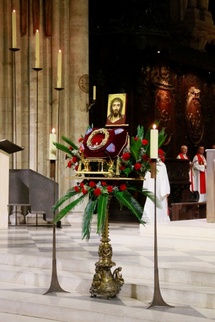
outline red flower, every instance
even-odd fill
[[[73,147],[71,146],[70,145],[69,150],[73,150]]]
[[[163,161],[161,162],[165,162],[165,153],[162,149],[158,149],[158,154],[159,158]]]
[[[148,140],[144,139],[142,141],[142,145],[147,145],[148,144]]]
[[[121,172],[122,171],[125,169],[125,165],[121,165],[120,168]]]
[[[83,138],[81,136],[78,140],[79,143],[83,141]]]
[[[98,197],[101,193],[101,192],[100,188],[96,188],[94,191],[94,195]]]
[[[122,154],[122,159],[126,160],[126,161],[130,159],[130,153],[126,152]]]
[[[90,181],[89,184],[90,187],[93,188],[97,185],[96,184],[94,181]]]
[[[107,189],[108,193],[112,193],[113,189],[113,187],[109,185],[108,187],[107,185]]]
[[[67,164],[67,167],[71,168],[73,163],[72,162],[70,159]]]
[[[139,169],[140,171],[141,165],[140,163],[139,163],[137,163],[134,165],[134,169],[138,171]]]
[[[158,155],[160,156],[164,156],[164,151],[162,149],[158,149]]]
[[[84,184],[83,180],[80,184],[80,187],[83,188],[85,184]]]
[[[140,139],[136,136],[135,138],[134,136],[134,140],[137,141]]]
[[[78,165],[76,165],[75,168],[76,172],[78,169]]]
[[[126,184],[121,184],[119,187],[119,188],[121,191],[125,191],[127,187],[126,188]]]
[[[103,181],[101,183],[102,186],[107,186],[107,182]]]
[[[81,189],[77,186],[74,186],[74,190],[77,192],[81,191],[79,190]]]
[[[79,160],[78,159],[77,156],[73,156],[72,158],[72,162],[75,163]]]
[[[142,154],[142,158],[144,161],[148,161],[149,159],[149,158],[145,153],[143,156]]]
[[[82,190],[83,195],[84,194],[87,194],[88,192],[88,190],[83,187]]]

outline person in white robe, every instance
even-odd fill
[[[160,202],[160,207],[156,206],[156,214],[157,222],[170,222],[169,212],[168,207],[168,196],[170,193],[170,186],[166,166],[160,159],[157,163],[156,168],[157,169],[156,176],[156,196]],[[144,206],[142,220],[146,222],[147,223],[154,223],[155,204],[148,198],[146,198],[146,201]],[[143,182],[143,188],[145,188],[154,193],[154,178],[151,178],[151,174],[148,170],[145,176],[145,180]]]
[[[199,202],[205,202],[206,200],[206,170],[207,164],[206,160],[204,156],[204,152],[205,150],[203,146],[199,146],[197,153],[194,157],[193,160],[193,180],[194,190],[199,192]]]

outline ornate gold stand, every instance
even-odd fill
[[[120,267],[116,268],[112,274],[111,268],[116,265],[112,260],[112,248],[109,242],[110,241],[109,236],[109,225],[108,218],[110,199],[108,203],[108,207],[107,208],[105,226],[102,233],[101,243],[99,246],[98,254],[99,256],[99,261],[95,263],[96,269],[95,267],[95,272],[90,290],[91,296],[93,297],[100,296],[104,296],[108,298],[113,298],[120,292],[121,288],[124,283],[121,272],[122,268]]]

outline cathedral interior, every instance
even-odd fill
[[[182,145],[188,146],[188,154],[191,160],[200,145],[212,150],[214,156],[210,172],[211,192],[210,202],[215,210],[214,193],[214,179],[215,111],[215,0],[210,0],[0,0],[0,15],[2,26],[0,33],[1,48],[0,53],[0,163],[5,162],[4,143],[9,144],[9,167],[0,166],[0,214],[4,213],[0,225],[0,321],[22,322],[47,321],[71,322],[101,319],[105,321],[167,321],[207,322],[215,320],[214,265],[214,230],[215,214],[211,212],[212,222],[206,222],[206,202],[194,204],[190,199],[189,162],[180,163],[176,159]],[[135,136],[139,124],[147,130],[157,121],[159,131],[165,128],[166,139],[163,145],[171,188],[169,202],[174,204],[177,215],[182,214],[182,220],[172,220],[170,208],[170,222],[159,224],[159,260],[161,289],[166,301],[152,310],[148,310],[154,287],[154,296],[160,292],[156,265],[156,232],[153,225],[143,226],[131,217],[130,211],[123,208],[119,215],[119,204],[113,201],[109,209],[109,225],[105,226],[107,240],[96,233],[96,225],[92,216],[92,237],[89,241],[81,240],[82,219],[85,203],[81,203],[58,225],[53,225],[53,204],[70,189],[75,182],[73,170],[68,167],[67,156],[53,146],[53,141],[62,143],[65,136],[78,144],[89,125],[96,128],[105,128],[108,115],[108,98],[111,93],[126,97],[126,106],[123,126],[130,136]],[[122,287],[124,280],[121,273],[122,267],[125,283],[119,296],[102,298],[89,294],[89,288],[96,287],[101,276],[98,267],[105,255],[111,268],[117,264],[111,260],[112,250],[110,238],[114,249],[114,259],[121,265],[112,273]],[[1,182],[9,180],[9,202],[3,207],[7,185]],[[98,246],[99,241],[108,246],[104,255]],[[143,206],[145,199],[138,193],[134,196]],[[56,267],[56,254],[60,266]]]

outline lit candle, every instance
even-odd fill
[[[39,30],[36,30],[35,38],[36,36],[35,43],[35,68],[39,68],[40,66],[39,67],[40,63],[40,41],[39,34]]]
[[[53,128],[52,131],[52,133],[50,133],[49,140],[49,160],[56,160],[56,153],[57,149],[55,145],[52,143],[57,141],[57,137],[55,132],[55,128]]]
[[[14,9],[12,12],[12,48],[17,48],[17,44],[16,33],[16,12]]]
[[[93,86],[93,99],[95,102],[96,98],[96,86]]]
[[[62,53],[60,49],[58,53],[57,68],[57,88],[62,88]]]
[[[153,159],[157,159],[158,157],[158,129],[157,131],[156,126],[154,123],[153,127],[154,128],[150,130],[150,158]]]

